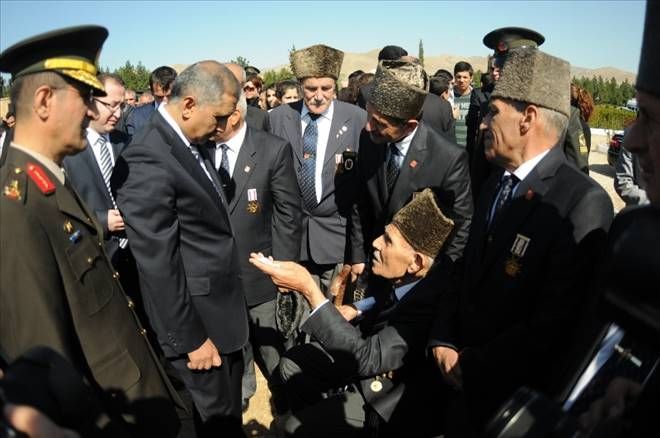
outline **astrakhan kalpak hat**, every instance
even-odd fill
[[[379,63],[374,80],[374,87],[367,101],[380,113],[387,116],[405,120],[417,117],[420,113],[429,89],[429,77],[420,64],[400,60],[384,60]]]
[[[104,87],[97,77],[98,72],[97,63],[101,48],[108,35],[108,30],[100,26],[80,26],[61,29],[37,35],[19,42],[3,51],[0,55],[0,71],[9,72],[14,79],[25,75],[48,71],[53,71],[89,86],[93,89],[96,95],[105,95]]]
[[[432,189],[428,188],[419,193],[415,194],[412,200],[398,211],[394,216],[391,223],[397,228],[405,239],[415,250],[433,258],[438,254],[454,227],[454,222],[445,216],[436,203],[435,196]]]
[[[310,77],[329,77],[338,80],[344,56],[343,52],[328,46],[322,45],[315,45],[291,53],[290,57],[291,67],[293,72],[297,79],[301,80]]]
[[[547,54],[535,48],[521,48],[509,52],[503,66],[500,79],[496,83],[491,97],[505,98],[528,103],[560,112],[568,117],[570,116],[570,64],[564,60]]]
[[[660,2],[654,1],[647,1],[646,14],[642,47],[636,85],[636,89],[652,94],[660,98],[660,30],[658,27],[660,20]]]

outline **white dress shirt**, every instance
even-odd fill
[[[247,127],[245,121],[242,126],[236,134],[232,138],[225,142],[220,142],[216,143],[215,154],[215,166],[216,170],[219,170],[222,158],[222,150],[221,146],[226,143],[227,147],[227,153],[229,164],[229,172],[230,176],[233,176],[234,171],[239,152],[245,138]]]
[[[316,152],[315,171],[315,188],[317,203],[321,201],[323,188],[322,179],[323,166],[325,159],[325,154],[329,137],[332,120],[334,112],[334,102],[332,102],[326,111],[320,115],[316,121],[318,132]],[[303,103],[301,115],[301,134],[304,135],[305,129],[311,120],[307,106]]]
[[[89,127],[87,129],[87,139],[93,151],[99,169],[102,169],[102,165],[100,145],[97,143],[100,136],[105,138],[107,147],[110,155],[111,161],[113,168],[115,164],[115,159],[113,149],[108,134],[100,134],[93,129]]]

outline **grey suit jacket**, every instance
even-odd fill
[[[343,262],[346,243],[346,225],[354,198],[356,181],[354,170],[345,171],[342,165],[336,165],[336,156],[348,150],[357,151],[359,147],[359,138],[361,130],[366,124],[366,112],[356,106],[335,100],[333,117],[323,162],[322,181],[322,197],[317,206],[310,212],[303,206],[303,232],[300,259],[313,261],[319,264],[331,264]],[[292,145],[294,156],[294,167],[300,183],[300,176],[303,159],[303,148],[301,122],[302,100],[291,104],[279,106],[269,113],[272,133],[289,141]]]
[[[76,155],[64,157],[63,166],[73,186],[89,209],[93,210],[104,231],[104,238],[106,250],[111,260],[119,247],[119,234],[111,234],[108,229],[107,212],[114,207],[100,169],[96,160],[92,147],[88,144],[84,150]],[[111,131],[110,140],[116,162],[128,141],[128,136],[118,131]]]

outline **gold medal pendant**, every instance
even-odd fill
[[[512,256],[506,260],[505,265],[505,273],[511,277],[515,277],[520,274],[522,268],[518,257]]]
[[[252,214],[256,214],[259,210],[259,205],[257,201],[248,201],[246,209],[248,213]]]

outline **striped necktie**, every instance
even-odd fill
[[[392,191],[400,172],[399,157],[401,154],[399,150],[394,143],[389,143],[389,158],[387,164],[387,184],[388,192],[391,196]]]
[[[303,135],[303,160],[301,170],[301,178],[300,182],[302,195],[305,207],[309,210],[314,209],[317,205],[317,201],[315,181],[316,165],[316,152],[318,137],[318,132],[317,119],[319,115],[309,113],[310,120],[305,129]]]
[[[114,209],[118,209],[117,205],[111,190],[110,181],[113,169],[113,165],[107,140],[104,136],[100,136],[97,142],[100,152],[100,168],[103,178],[105,184]],[[128,241],[126,238],[119,238],[119,245],[122,249],[126,248]]]

